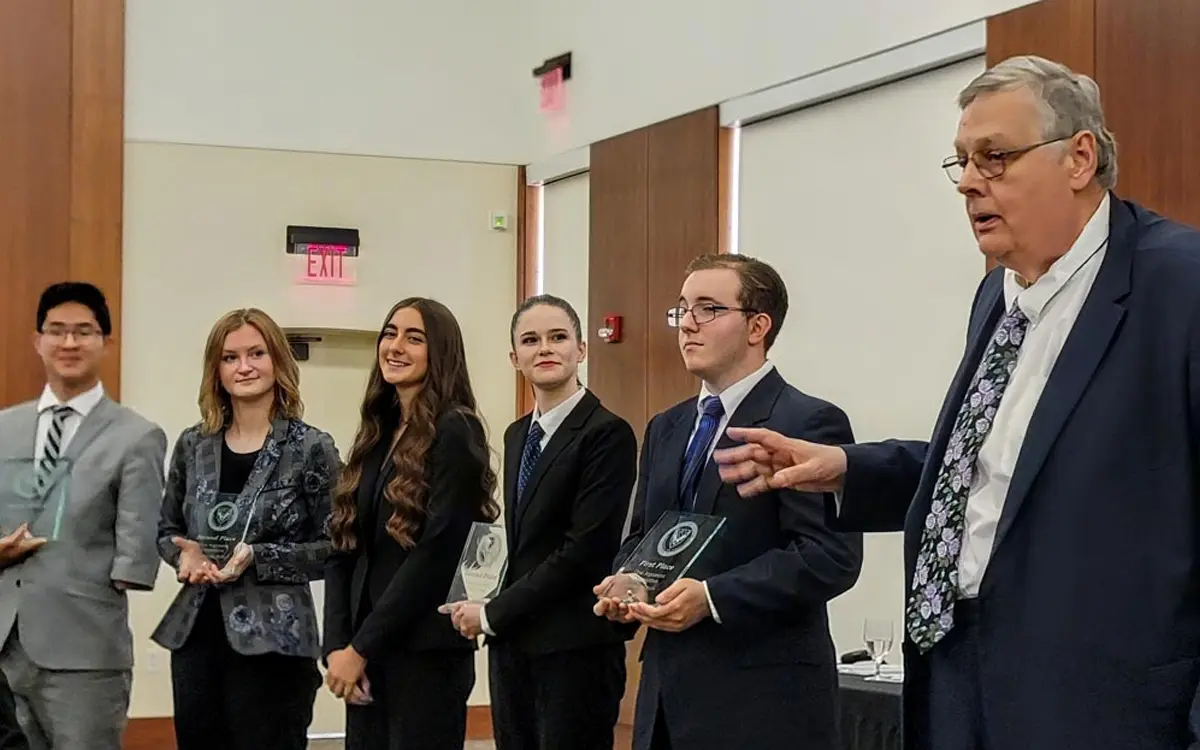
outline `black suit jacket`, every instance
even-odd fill
[[[485,606],[490,627],[497,635],[488,639],[492,643],[510,643],[530,654],[541,654],[624,641],[632,632],[594,615],[594,585],[606,576],[620,544],[637,472],[637,441],[629,424],[603,407],[598,398],[588,391],[551,436],[521,498],[516,491],[524,445],[532,420],[531,414],[511,424],[506,432],[504,484],[509,560],[503,590]]]
[[[1200,233],[1110,194],[1109,246],[1093,284],[1044,387],[1022,442],[979,595],[979,671],[989,739],[994,747],[1057,750],[1200,748],[1200,455]],[[1005,306],[1002,269],[995,269],[982,280],[971,309],[966,348],[929,441],[894,441],[846,446],[848,466],[839,522],[849,529],[905,532],[906,596],[911,587],[925,519],[931,508],[933,487],[963,399]],[[905,747],[917,750],[928,746],[931,660],[905,641]]]
[[[695,750],[784,747],[823,750],[839,749],[836,707],[837,680],[834,649],[828,623],[826,603],[855,585],[861,568],[862,542],[860,534],[838,534],[827,526],[822,497],[789,491],[772,492],[749,498],[739,496],[734,486],[722,483],[711,459],[700,477],[694,512],[726,517],[725,526],[695,562],[687,577],[705,581],[722,624],[707,618],[680,634],[648,630],[643,653],[643,671],[637,703],[634,748],[648,750],[659,710],[664,711],[673,746]],[[631,531],[616,561],[618,566],[664,511],[676,509],[683,459],[698,413],[694,397],[651,419],[644,441]],[[847,443],[852,434],[848,418],[839,407],[797,391],[773,369],[750,392],[731,417],[729,426],[762,426],[790,436],[828,444]],[[717,448],[734,445],[722,434]]]
[[[334,552],[326,567],[325,637],[323,655],[349,645],[370,661],[401,650],[475,649],[475,641],[463,639],[453,627],[448,616],[436,612],[447,596],[473,521],[485,521],[479,511],[486,495],[482,480],[486,466],[487,446],[483,427],[474,416],[460,412],[447,412],[437,419],[434,439],[427,456],[428,516],[418,532],[415,546],[406,550],[386,532],[392,506],[382,494],[395,469],[385,445],[376,449],[365,461],[358,491],[356,531],[359,546],[350,553]]]

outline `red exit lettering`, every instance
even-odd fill
[[[309,245],[307,253],[307,276],[310,280],[335,282],[345,278],[344,256],[347,251],[347,246],[323,245]]]

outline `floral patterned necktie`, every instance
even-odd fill
[[[930,649],[953,627],[953,606],[958,590],[958,562],[964,530],[967,499],[972,486],[979,451],[991,429],[1000,402],[1015,366],[1029,320],[1015,303],[1000,322],[977,370],[958,413],[933,490],[931,507],[926,519],[906,611],[908,637],[922,653]]]

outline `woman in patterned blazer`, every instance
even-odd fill
[[[270,317],[256,308],[232,311],[217,322],[207,340],[199,400],[202,422],[185,430],[176,442],[169,469],[159,528],[159,552],[184,584],[152,638],[170,651],[178,750],[222,748],[229,750],[304,750],[315,694],[322,681],[317,666],[321,643],[309,581],[320,579],[331,547],[328,534],[332,492],[341,464],[331,436],[301,421],[303,407],[298,388],[299,370],[283,333]]]

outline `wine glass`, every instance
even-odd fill
[[[881,670],[881,666],[885,658],[892,648],[894,637],[894,628],[892,620],[880,619],[865,619],[863,633],[863,640],[875,666],[874,676],[879,677]]]

